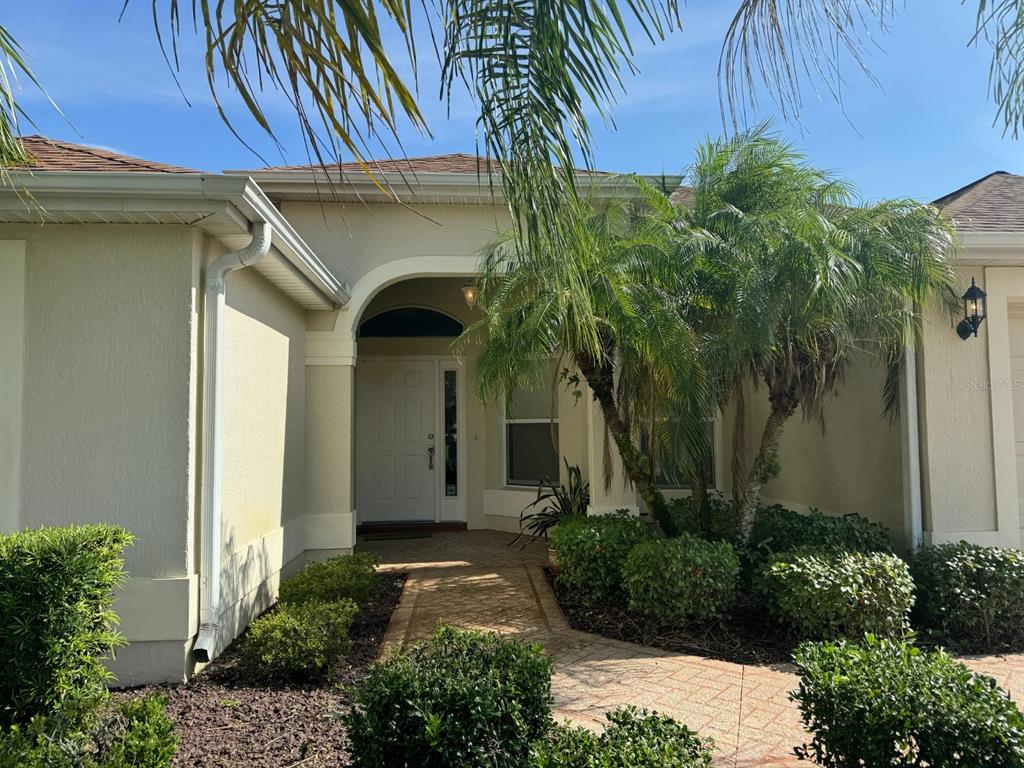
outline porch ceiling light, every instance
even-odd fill
[[[962,296],[964,307],[964,316],[957,326],[956,331],[962,340],[966,340],[972,335],[976,337],[979,328],[986,316],[987,306],[986,293],[976,285],[974,277],[972,277],[971,285]]]
[[[476,285],[472,283],[467,283],[460,287],[466,303],[469,308],[474,308],[477,302],[478,296],[478,289]]]

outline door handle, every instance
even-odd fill
[[[432,443],[427,449],[428,457],[428,468],[433,471],[434,468],[434,463],[435,447]]]

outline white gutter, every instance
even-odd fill
[[[406,203],[458,199],[488,204],[504,202],[504,197],[499,176],[488,177],[487,173],[443,172],[381,172],[375,174],[376,183],[364,173],[347,171],[341,173],[314,169],[224,171],[227,176],[243,175],[253,178],[265,193],[285,199],[332,199],[372,202],[392,202],[395,196]],[[588,190],[598,198],[636,195],[635,187],[625,175],[580,173],[575,177],[581,189]],[[682,176],[656,176],[646,175],[641,177],[654,184],[664,183],[673,191],[682,181]]]
[[[903,412],[900,419],[902,426],[902,457],[904,504],[904,529],[909,553],[916,552],[923,544],[923,513],[921,484],[922,480],[920,454],[919,413],[917,387],[916,356],[915,345],[909,344],[904,351],[902,383]]]
[[[253,225],[251,242],[243,249],[227,253],[217,258],[207,267],[205,281],[205,339],[203,417],[203,486],[201,510],[201,543],[202,549],[200,591],[200,629],[192,651],[199,662],[209,661],[216,653],[220,615],[222,446],[220,439],[222,417],[219,388],[223,364],[222,347],[226,275],[232,271],[253,265],[265,257],[270,250],[273,230],[270,224],[256,221]]]

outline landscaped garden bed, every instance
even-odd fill
[[[754,598],[748,595],[740,596],[736,604],[727,616],[709,621],[668,626],[615,600],[590,600],[559,580],[554,570],[548,567],[545,571],[558,603],[570,626],[574,629],[622,641],[655,647],[675,652],[748,664],[789,662],[798,642],[782,633],[765,632],[765,615]]]
[[[174,764],[180,766],[236,766],[285,768],[289,766],[332,766],[349,764],[348,740],[341,717],[349,711],[352,686],[360,682],[377,653],[393,611],[400,598],[405,579],[405,574],[381,574],[373,592],[357,613],[349,630],[350,646],[341,663],[319,683],[267,682],[241,663],[240,652],[246,638],[242,636],[188,684],[172,687],[151,687],[121,692],[119,696],[134,697],[144,693],[159,693],[167,698],[167,713],[175,722],[180,741]]]

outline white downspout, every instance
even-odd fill
[[[222,457],[221,432],[222,410],[219,406],[220,397],[219,386],[223,364],[222,348],[225,296],[225,280],[228,273],[254,264],[266,256],[271,246],[272,228],[268,223],[258,222],[253,225],[251,242],[245,248],[222,255],[207,267],[205,279],[205,314],[203,416],[203,479],[201,517],[200,626],[193,652],[197,661],[206,662],[215,656],[220,615],[221,549],[221,491]]]

